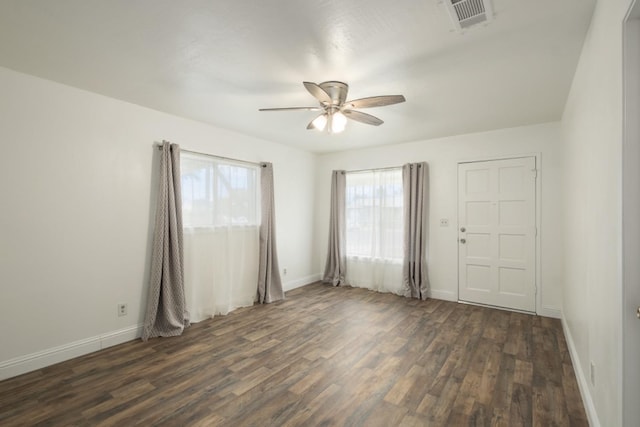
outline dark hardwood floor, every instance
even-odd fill
[[[285,302],[237,310],[229,315],[193,325],[181,337],[153,339],[148,342],[134,341],[0,382],[0,426],[57,425],[276,426],[588,426],[559,320],[435,300],[420,301],[354,288],[336,288],[315,284],[288,292]]]

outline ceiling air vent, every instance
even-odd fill
[[[444,0],[445,5],[449,11],[455,27],[458,30],[463,30],[479,23],[490,21],[493,15],[490,0]]]

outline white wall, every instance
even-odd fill
[[[537,310],[542,314],[558,316],[561,304],[562,254],[561,226],[559,221],[562,216],[561,155],[561,134],[558,122],[539,125],[515,128],[367,149],[320,155],[318,160],[316,190],[316,251],[318,263],[317,269],[323,271],[326,256],[330,191],[330,174],[333,169],[353,170],[401,165],[408,162],[425,161],[429,163],[429,178],[430,204],[428,269],[433,298],[457,300],[457,162],[464,161],[536,154],[541,153],[541,163],[539,175],[541,182],[541,289],[541,306]],[[440,218],[449,218],[449,227],[439,227]]]
[[[289,287],[317,280],[317,263],[312,260],[313,210],[313,188],[315,181],[315,155],[278,144],[241,135],[5,69],[0,67],[0,194],[2,201],[0,212],[0,379],[40,364],[62,359],[133,337],[143,319],[147,288],[150,244],[159,152],[153,145],[163,139],[178,143],[184,148],[253,161],[272,161],[275,169],[277,236],[281,266],[289,268],[284,280]],[[116,304],[128,302],[128,317],[116,317]]]
[[[593,425],[614,426],[621,425],[621,268],[621,197],[622,117],[622,22],[631,0],[598,0],[562,119],[565,165],[565,271],[563,297],[563,316],[576,371]],[[595,386],[589,381],[591,361],[595,364]]]

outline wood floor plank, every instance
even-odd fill
[[[514,383],[512,397],[511,395],[510,423],[514,426],[533,426],[532,397],[531,387],[517,383]],[[535,424],[540,426],[549,424]]]
[[[500,367],[497,373],[495,388],[492,393],[493,397],[489,406],[493,408],[493,412],[492,425],[509,425],[511,402],[511,397],[513,393],[514,377],[516,361],[515,357],[509,354],[503,352],[501,355]]]
[[[407,409],[382,401],[376,406],[368,417],[364,420],[363,425],[374,427],[382,427],[395,426],[400,424],[407,414]]]
[[[5,426],[102,426],[141,425],[194,426],[507,426],[588,425],[560,321],[556,320],[437,300],[419,301],[357,288],[332,287],[316,283],[288,292],[286,301],[246,308],[190,326],[182,336],[130,342],[0,382],[0,425]]]

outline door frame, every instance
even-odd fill
[[[542,296],[543,290],[541,284],[541,238],[542,234],[541,223],[542,158],[542,154],[539,152],[516,154],[500,156],[478,157],[471,159],[461,159],[456,162],[456,188],[459,188],[458,175],[459,164],[483,162],[498,160],[506,160],[531,157],[535,158],[537,174],[535,182],[535,223],[537,231],[535,237],[535,254],[534,271],[536,291],[535,302],[535,313],[542,316],[557,318],[561,318],[561,312],[559,307],[553,307],[543,306],[542,301]],[[458,257],[456,275],[457,275],[456,298],[459,302],[459,293],[460,279],[459,270],[460,246],[456,244]],[[458,222],[460,206],[458,205],[459,197],[456,190],[456,239],[457,241],[460,225]]]
[[[634,426],[640,418],[640,408],[637,404],[637,398],[640,391],[640,369],[637,364],[640,356],[640,344],[637,337],[640,322],[636,317],[636,308],[640,303],[640,267],[637,261],[640,257],[640,225],[637,220],[640,216],[640,174],[637,170],[637,162],[640,158],[640,125],[637,119],[640,115],[640,48],[640,2],[633,0],[624,18],[622,28],[623,54],[622,75],[623,123],[621,193],[621,226],[622,254],[621,267],[622,287],[620,295],[621,348],[622,360],[619,371],[622,397],[619,410],[622,414],[623,426]]]

